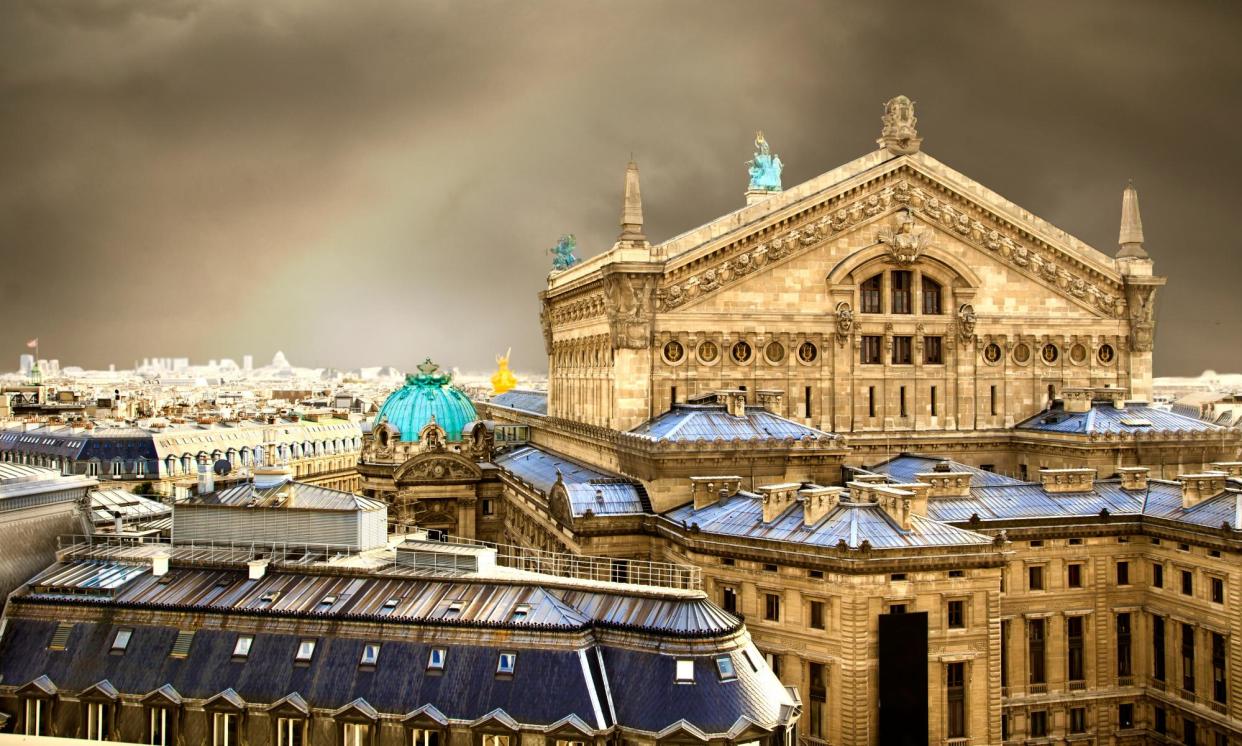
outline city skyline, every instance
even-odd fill
[[[761,128],[786,164],[787,187],[872,150],[883,100],[901,92],[918,102],[924,150],[1110,255],[1116,248],[1122,187],[1132,178],[1141,193],[1147,249],[1169,280],[1158,305],[1156,376],[1242,370],[1242,352],[1219,343],[1242,334],[1242,298],[1233,289],[1231,208],[1242,194],[1228,174],[1239,156],[1226,131],[1239,112],[1232,97],[1242,66],[1227,50],[1239,23],[1233,10],[1205,4],[1055,4],[1056,13],[961,2],[955,14],[909,6],[783,6],[761,17],[748,5],[647,5],[433,6],[274,4],[122,3],[87,6],[13,4],[0,10],[0,86],[12,115],[0,119],[6,169],[0,188],[0,226],[6,271],[0,279],[1,347],[16,355],[36,335],[62,363],[98,368],[158,354],[202,360],[278,348],[303,365],[343,368],[385,364],[410,369],[428,354],[447,367],[481,371],[511,345],[518,370],[543,371],[545,359],[535,312],[558,235],[575,233],[584,258],[608,249],[616,235],[625,163],[633,152],[642,172],[647,234],[659,242],[742,205],[753,132]]]

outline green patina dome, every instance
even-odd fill
[[[419,373],[407,375],[405,384],[389,396],[380,409],[374,421],[374,427],[378,428],[386,422],[400,431],[400,441],[418,442],[420,433],[433,419],[445,432],[447,441],[460,441],[465,425],[477,419],[476,411],[471,401],[463,392],[451,385],[451,373],[438,373],[438,366],[429,359],[418,366]]]

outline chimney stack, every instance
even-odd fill
[[[784,393],[782,390],[770,389],[756,390],[756,397],[759,405],[768,411],[779,416],[783,414],[783,399]]]
[[[214,491],[214,476],[210,466],[204,463],[198,463],[198,495],[204,495],[209,494]]]
[[[1120,467],[1118,470],[1121,480],[1121,486],[1123,490],[1132,491],[1144,491],[1148,488],[1149,470],[1147,467],[1137,466],[1132,467]]]
[[[742,478],[738,476],[702,476],[698,477],[690,477],[692,487],[693,503],[694,510],[699,510],[722,501],[729,496],[736,494],[740,489]]]
[[[1088,468],[1041,468],[1039,471],[1041,484],[1046,492],[1054,494],[1090,492],[1094,490],[1094,482],[1097,470]]]
[[[260,559],[256,560],[251,560],[247,562],[250,580],[258,580],[264,578],[269,562],[267,559]]]
[[[152,568],[152,575],[156,577],[160,577],[165,575],[169,572],[170,556],[167,552],[161,552],[151,556]]]
[[[936,470],[929,472],[922,472],[915,474],[916,481],[928,485],[928,496],[933,497],[962,497],[969,496],[973,477],[971,472],[941,470],[938,463]]]
[[[801,487],[801,483],[783,483],[779,484],[761,486],[757,490],[762,499],[763,523],[770,524],[786,511],[795,500],[798,491]]]
[[[716,393],[716,400],[718,404],[724,404],[729,415],[737,417],[744,417],[746,414],[745,410],[746,406],[746,392],[741,390],[723,390]]]
[[[1228,477],[1242,477],[1242,461],[1229,461],[1227,462],[1213,462],[1209,464],[1211,471],[1216,471],[1225,473]]]
[[[812,485],[798,490],[798,495],[803,504],[804,512],[804,524],[809,527],[818,523],[830,513],[838,504],[843,488]]]
[[[1183,509],[1189,509],[1202,502],[1220,495],[1225,491],[1227,476],[1224,472],[1205,472],[1207,473],[1179,475],[1178,480],[1181,484],[1182,500]]]
[[[1061,394],[1065,412],[1074,413],[1085,413],[1090,411],[1094,397],[1094,389],[1090,388],[1075,387],[1063,388]]]

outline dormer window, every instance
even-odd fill
[[[239,635],[236,641],[232,654],[234,658],[244,658],[248,657],[254,639],[252,635]]]
[[[279,591],[269,591],[261,596],[259,600],[261,608],[267,608],[274,604],[279,596]]]
[[[517,652],[501,652],[498,657],[498,662],[496,672],[499,675],[512,675],[515,669]]]
[[[694,661],[691,659],[680,659],[676,661],[675,672],[675,681],[679,684],[693,684],[695,679],[694,674]]]
[[[311,661],[315,651],[316,641],[305,639],[300,641],[295,656],[295,662],[304,663]]]
[[[513,610],[512,619],[515,621],[525,620],[529,614],[531,608],[529,604],[517,604]]]
[[[447,619],[454,619],[459,617],[464,606],[464,604],[460,601],[451,602],[444,613],[442,618]]]
[[[338,596],[329,594],[319,601],[319,610],[323,611],[328,609],[336,603]]]
[[[715,658],[719,676],[722,681],[729,681],[736,680],[736,673],[732,659],[728,655]]]
[[[363,647],[360,663],[361,666],[367,666],[374,667],[377,663],[380,650],[380,643],[366,643]]]
[[[437,647],[431,649],[428,660],[427,669],[430,671],[441,671],[445,668],[446,654],[446,648]]]

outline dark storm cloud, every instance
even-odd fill
[[[739,206],[753,129],[763,128],[787,164],[787,185],[809,178],[872,149],[882,101],[901,91],[917,101],[925,151],[1107,252],[1115,251],[1121,188],[1130,177],[1140,189],[1148,247],[1169,283],[1160,300],[1157,374],[1242,368],[1242,312],[1233,217],[1242,192],[1236,181],[1242,64],[1232,6],[1214,3],[509,3],[103,1],[0,4],[0,349],[15,355],[31,335],[62,362],[97,366],[152,355],[265,357],[280,346],[296,364],[348,367],[385,362],[408,367],[427,354],[462,368],[482,368],[510,344],[519,369],[543,366],[536,297],[550,263],[545,249],[563,232],[575,232],[586,255],[605,249],[615,238],[624,163],[634,151],[642,169],[648,236],[661,240]]]

